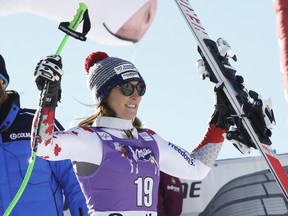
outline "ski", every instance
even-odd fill
[[[271,143],[270,137],[272,134],[270,129],[276,124],[272,108],[272,104],[270,100],[265,101],[257,92],[250,90],[249,92],[244,86],[244,78],[236,74],[236,69],[229,64],[229,59],[237,60],[236,56],[227,42],[223,38],[219,38],[216,42],[210,39],[209,36],[188,0],[175,0],[176,3],[195,38],[198,45],[197,49],[202,59],[198,63],[198,70],[203,72],[203,80],[207,77],[215,84],[215,88],[222,88],[230,103],[233,111],[231,119],[234,124],[229,130],[226,135],[227,140],[231,141],[236,148],[245,155],[250,153],[251,148],[257,149],[263,157],[287,201],[288,201],[288,176],[280,161],[277,157],[275,152],[271,147]]]

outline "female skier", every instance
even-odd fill
[[[42,127],[47,128],[46,133],[40,135],[38,150],[38,155],[50,160],[73,159],[77,174],[88,203],[91,215],[128,216],[157,216],[157,201],[160,170],[183,179],[200,180],[206,176],[214,163],[224,140],[223,135],[228,129],[224,119],[230,114],[226,99],[222,90],[216,93],[217,99],[216,108],[209,123],[207,131],[199,145],[190,153],[186,151],[179,146],[165,140],[152,130],[142,127],[141,121],[137,117],[137,111],[146,89],[146,84],[138,70],[131,62],[115,57],[110,57],[104,52],[93,52],[85,59],[85,68],[88,74],[88,86],[97,104],[97,111],[78,125],[63,132],[52,133],[55,108],[60,97],[60,83],[63,72],[61,66],[61,56],[50,56],[39,62],[35,70],[34,79],[39,90],[43,89],[44,82],[48,81],[50,86],[47,94],[43,117]]]

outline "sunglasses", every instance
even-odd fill
[[[131,83],[126,83],[115,86],[119,88],[120,88],[123,94],[123,95],[128,96],[132,95],[134,91],[135,88],[139,96],[143,96],[144,95],[146,90],[146,86],[145,83],[141,82],[139,83],[135,85],[134,85]]]

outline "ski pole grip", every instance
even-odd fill
[[[66,34],[63,39],[57,50],[55,54],[58,55],[60,55],[65,44],[69,37],[69,34],[75,35],[73,34],[81,22],[83,18],[84,13],[87,11],[87,6],[83,3],[79,3],[79,6],[77,10],[75,15],[74,16],[72,22],[71,20],[68,27],[69,28],[64,31]],[[70,28],[73,31],[69,31]],[[60,30],[64,30],[62,29],[60,28]]]
[[[70,28],[73,30],[76,30],[82,20],[84,14],[87,9],[87,6],[83,3],[79,3],[79,8],[77,10],[75,15],[74,16],[72,21],[70,22],[69,27]]]

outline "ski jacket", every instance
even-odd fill
[[[192,180],[201,180],[207,175],[216,159],[224,139],[223,135],[226,131],[217,127],[213,124],[209,125],[208,129],[201,143],[193,150],[191,154],[180,147],[163,139],[157,134],[151,130],[146,129],[146,133],[142,134],[135,128],[134,128],[131,121],[117,118],[101,116],[97,118],[93,126],[87,127],[74,127],[62,132],[57,132],[53,134],[52,142],[47,143],[47,139],[51,139],[51,137],[41,137],[42,142],[38,145],[38,154],[50,160],[57,160],[70,158],[75,162],[80,162],[83,166],[77,166],[76,173],[80,176],[87,176],[84,178],[90,178],[98,172],[102,172],[101,183],[102,190],[96,192],[101,194],[101,198],[109,202],[110,195],[119,190],[126,192],[127,196],[122,196],[118,201],[123,207],[121,211],[116,210],[113,205],[109,205],[106,209],[99,211],[91,206],[89,208],[91,215],[102,215],[109,216],[114,215],[137,216],[156,216],[158,211],[153,208],[157,203],[157,199],[152,199],[158,195],[158,190],[160,174],[159,173],[151,178],[151,174],[155,171],[156,164],[164,172],[177,177]],[[157,145],[151,153],[147,151],[134,151],[129,147],[124,149],[120,146],[129,146],[127,132],[128,129],[135,140],[141,139],[141,143],[147,145],[151,141],[151,146]],[[119,146],[114,148],[114,153],[118,152],[118,156],[106,158],[107,150],[107,144],[102,140],[111,140],[110,145]],[[128,176],[134,178],[133,185],[128,185],[122,184],[121,175]],[[159,156],[154,163],[150,160],[144,162],[145,154],[156,155],[159,150]],[[115,165],[109,169],[101,170],[102,165],[106,163],[106,160]],[[49,115],[54,115],[53,111],[46,109],[44,111],[45,119],[54,119],[49,117]],[[53,122],[45,121],[45,128],[52,128]],[[131,151],[131,158],[123,157],[129,148]],[[133,196],[134,205],[128,204],[129,196]],[[150,169],[150,175],[145,173],[141,174],[142,170]],[[119,159],[119,157],[123,159],[122,163],[116,163]],[[87,200],[90,200],[89,194],[85,194]],[[143,205],[148,208],[144,210],[141,208]],[[101,131],[95,130],[95,127],[101,129]],[[137,190],[131,190],[132,187],[137,188]],[[98,184],[98,181],[91,183],[92,184]],[[103,178],[107,181],[102,182]],[[138,174],[134,169],[138,170]],[[119,178],[119,185],[117,180]]]
[[[60,161],[48,161],[38,157],[37,156],[31,177],[21,197],[9,216],[29,215],[30,216],[60,216],[64,215],[63,210],[63,191],[67,203],[70,208],[71,215],[75,216],[84,215],[88,215],[88,211],[85,199],[75,174],[70,160]],[[24,178],[29,164],[29,160],[32,152],[30,143],[32,122],[35,110],[20,108],[19,96],[17,92],[13,91],[7,91],[8,99],[1,107],[0,128],[0,209],[1,216],[3,215],[17,192]],[[55,120],[55,130],[63,130],[63,127]]]
[[[158,195],[158,216],[180,216],[182,211],[183,200],[182,185],[180,180],[176,177],[167,174],[163,172],[160,172],[160,179]]]

